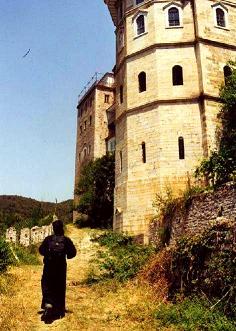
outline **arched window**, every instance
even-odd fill
[[[175,65],[172,69],[172,77],[173,85],[183,85],[183,71],[181,66],[177,65]]]
[[[222,10],[224,9],[218,8],[216,10],[216,21],[218,26],[222,27],[226,27],[225,14],[226,13]]]
[[[142,145],[142,159],[143,163],[146,163],[146,147],[145,142],[142,142],[141,147]]]
[[[179,26],[180,24],[180,17],[178,8],[174,7],[171,7],[168,11],[168,18],[169,26]]]
[[[178,139],[179,155],[179,159],[185,159],[185,154],[184,143],[184,139],[183,137],[179,137]]]
[[[144,15],[139,15],[137,19],[136,18],[137,31],[137,35],[139,35],[145,32],[145,20]]]
[[[146,91],[146,73],[144,72],[140,72],[142,73],[139,73],[138,77],[139,87],[139,91],[140,93]]]
[[[223,70],[224,74],[224,78],[225,84],[226,84],[228,77],[231,76],[232,72],[231,68],[227,65],[225,66],[224,66]]]

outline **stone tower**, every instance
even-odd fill
[[[106,154],[107,146],[106,146],[108,142],[114,138],[110,135],[108,123],[109,119],[106,111],[110,109],[114,102],[114,78],[113,73],[107,73],[98,79],[98,74],[95,74],[85,88],[80,94],[77,109],[77,132],[76,149],[75,172],[75,189],[76,189],[79,179],[82,167],[88,162]],[[78,202],[79,198],[75,193],[74,200],[75,206]],[[75,220],[78,214],[75,212],[72,218]]]
[[[168,185],[177,193],[185,188],[187,182],[191,181],[193,170],[203,157],[208,155],[215,145],[216,116],[219,110],[219,89],[224,80],[224,76],[230,74],[226,61],[236,58],[236,0],[223,1],[205,0],[168,1],[164,0],[104,0],[109,10],[116,29],[116,64],[115,73],[116,95],[116,176],[114,229],[125,231],[138,235],[144,233],[144,238],[148,236],[148,224],[153,214],[153,203],[156,193],[164,193]]]

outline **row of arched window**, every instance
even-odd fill
[[[178,27],[183,27],[182,12],[183,11],[181,6],[173,5],[170,6],[170,8],[168,4],[168,6],[164,7],[166,15],[166,28],[171,27],[169,28]],[[212,6],[212,7],[214,11],[214,22],[216,27],[225,28],[227,28],[228,24],[228,13],[227,9],[223,6],[219,4],[217,4]],[[140,11],[140,12],[134,19],[136,26],[136,35],[138,36],[143,34],[148,31],[147,30],[147,12],[145,11]]]
[[[183,70],[181,66],[179,65],[174,65],[172,69],[172,82],[173,86],[183,85]],[[147,87],[147,82],[146,73],[143,71],[138,74],[138,81],[139,93],[146,91]],[[223,69],[225,84],[227,80],[227,78],[232,74],[232,70],[231,69],[227,64]],[[123,85],[121,85],[120,88],[120,103],[123,103]]]
[[[181,66],[179,65],[175,65],[172,69],[172,82],[173,86],[182,85],[183,85],[183,70]],[[146,91],[146,74],[143,70],[142,72],[140,72],[138,76],[139,90],[140,93]]]

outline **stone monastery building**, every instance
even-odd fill
[[[96,82],[80,101],[78,107],[78,126],[76,168],[76,183],[84,159],[97,157],[105,153],[106,145],[113,148],[115,138],[116,172],[114,222],[114,229],[144,236],[145,242],[148,237],[148,226],[153,213],[153,203],[156,193],[165,193],[167,186],[171,186],[176,193],[184,189],[192,177],[193,171],[203,157],[208,155],[215,146],[216,117],[219,110],[219,89],[231,71],[227,65],[227,61],[236,59],[236,0],[223,1],[207,0],[178,0],[174,1],[158,0],[104,0],[109,10],[116,29],[116,64],[114,68],[114,85],[111,73]],[[110,78],[109,85],[105,82],[108,76]]]

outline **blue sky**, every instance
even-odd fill
[[[102,0],[85,1],[81,0],[0,0],[0,7],[0,178],[0,194],[15,194],[46,201],[60,201],[72,198],[73,194],[76,131],[76,114],[77,96],[82,88],[96,71],[101,72],[111,71],[114,65],[115,57],[114,53],[115,49],[114,28],[107,8]],[[29,48],[31,50],[27,56],[22,58]]]

